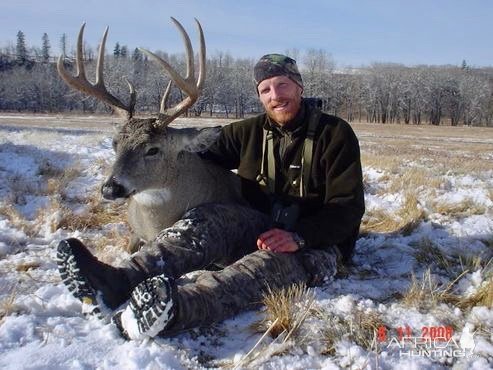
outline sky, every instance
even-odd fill
[[[15,45],[16,35],[19,30],[24,32],[28,46],[40,46],[43,33],[48,33],[54,55],[59,54],[59,41],[62,34],[68,35],[69,47],[73,47],[80,25],[86,21],[85,37],[89,45],[96,47],[106,26],[110,27],[107,47],[112,49],[116,42],[128,46],[129,50],[139,47],[175,53],[183,51],[182,41],[168,17],[176,17],[187,29],[194,43],[197,39],[193,17],[199,19],[203,26],[209,55],[226,51],[235,57],[259,59],[264,54],[274,52],[285,53],[295,48],[301,52],[311,49],[322,49],[331,55],[336,65],[358,67],[377,62],[399,63],[411,66],[422,64],[438,65],[443,64],[460,65],[464,59],[471,66],[493,66],[493,49],[490,44],[493,37],[493,0],[355,0],[351,1],[315,0],[294,1],[264,0],[235,1],[231,0],[178,0],[86,0],[78,1],[56,0],[0,0],[0,47]]]

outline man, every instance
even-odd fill
[[[60,242],[58,249],[59,267],[62,278],[73,294],[93,310],[100,310],[95,306],[98,296],[112,310],[129,301],[114,317],[114,321],[124,336],[133,339],[172,334],[181,330],[222,320],[242,310],[257,306],[268,289],[280,289],[295,283],[319,284],[326,278],[335,275],[338,260],[351,258],[364,209],[364,202],[359,144],[349,124],[339,118],[327,115],[302,98],[303,82],[294,59],[278,54],[269,54],[261,58],[253,70],[258,96],[267,113],[225,126],[217,141],[201,155],[204,160],[212,160],[228,169],[237,169],[242,182],[242,193],[251,207],[227,204],[205,204],[189,211],[173,226],[164,230],[155,241],[144,246],[124,267],[116,268],[99,262],[78,240],[70,239]],[[218,271],[205,271],[193,282],[176,282],[185,273],[216,264],[223,268]]]

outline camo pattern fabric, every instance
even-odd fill
[[[154,242],[148,244],[132,258],[132,263],[151,276],[163,273],[176,279],[185,273],[202,269],[213,264],[225,266],[221,271],[203,271],[194,282],[178,282],[176,298],[176,316],[172,325],[161,335],[171,335],[177,331],[198,326],[206,326],[225,319],[243,310],[257,307],[261,302],[265,292],[283,288],[295,283],[305,283],[309,285],[317,285],[336,274],[339,256],[335,249],[307,249],[294,253],[277,253],[256,249],[257,236],[271,227],[271,221],[267,216],[253,209],[236,205],[207,204],[188,211],[180,221],[160,233]]]
[[[295,82],[301,87],[303,87],[303,81],[295,60],[287,56],[279,54],[268,54],[261,57],[254,67],[254,81],[257,88],[261,81],[276,76],[287,76]]]
[[[321,283],[325,278],[329,278],[335,275],[338,255],[332,250],[311,250],[295,253],[278,253],[261,250],[257,250],[220,271],[204,271],[195,282],[177,287],[177,306],[176,317],[172,325],[160,334],[164,336],[172,335],[179,331],[199,326],[207,326],[228,318],[244,310],[258,307],[262,302],[263,297],[269,290],[275,291],[297,283],[306,283],[310,286],[316,281],[312,278],[317,277],[317,283]],[[309,260],[314,261],[320,258],[315,274],[306,269],[304,261]]]
[[[131,266],[145,272],[149,277],[164,273],[168,276],[176,279],[189,272],[203,269],[213,266],[227,266],[245,255],[256,250],[256,237],[270,227],[270,220],[266,215],[251,208],[237,205],[221,204],[215,204],[202,205],[187,211],[183,217],[172,226],[163,230],[154,241],[143,246],[131,259]]]

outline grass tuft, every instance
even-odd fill
[[[253,347],[240,361],[235,364],[234,369],[249,367],[256,368],[255,363],[261,361],[265,357],[269,357],[283,353],[291,346],[294,340],[299,344],[303,343],[304,339],[299,335],[302,324],[311,312],[315,299],[313,291],[307,287],[303,284],[294,284],[287,288],[274,291],[269,288],[263,299],[266,313],[263,320],[253,325],[254,329],[259,332],[263,332],[262,336]],[[274,338],[273,342],[259,350],[257,349],[267,336]],[[281,338],[282,343],[274,343]]]
[[[265,306],[266,314],[264,319],[258,324],[258,328],[262,331],[267,330],[275,321],[276,323],[270,330],[270,336],[275,338],[283,333],[287,333],[291,336],[296,335],[297,331],[307,316],[308,312],[314,303],[314,292],[304,284],[295,284],[287,288],[275,291],[273,291],[269,288],[268,292],[264,295],[263,303]]]
[[[73,166],[67,168],[62,171],[54,171],[46,175],[47,181],[46,193],[49,195],[55,195],[59,196],[63,199],[67,198],[66,197],[65,191],[69,183],[81,175],[81,169],[77,166]]]
[[[442,186],[443,180],[434,176],[430,171],[424,168],[418,167],[412,167],[402,171],[399,176],[394,176],[389,186],[386,190],[386,192],[394,193],[399,192],[413,192],[420,188],[439,188]]]
[[[40,229],[40,225],[35,221],[30,221],[23,217],[12,204],[9,204],[0,206],[0,214],[4,217],[9,220],[13,227],[22,230],[26,236],[30,237],[34,237],[39,234]]]
[[[109,203],[101,202],[98,196],[93,196],[87,200],[86,209],[83,213],[77,213],[65,206],[60,206],[61,216],[56,225],[54,225],[56,229],[60,228],[72,231],[98,228],[105,224],[112,223],[125,222],[125,217],[126,213],[122,206],[114,202]]]
[[[488,277],[474,293],[465,297],[461,297],[457,303],[457,306],[463,309],[469,310],[477,306],[484,306],[488,308],[493,308],[493,277]]]
[[[39,268],[42,265],[38,262],[25,262],[27,263],[22,263],[18,264],[15,266],[15,270],[18,272],[27,272],[27,271]]]
[[[18,290],[16,285],[10,289],[10,293],[4,298],[0,301],[0,327],[5,317],[15,312],[16,312],[15,300],[17,296]]]
[[[428,310],[437,306],[437,304],[442,303],[458,305],[460,300],[459,296],[451,292],[452,287],[468,272],[466,271],[459,275],[456,279],[446,286],[438,284],[432,275],[430,267],[423,274],[421,279],[419,281],[414,274],[412,275],[410,287],[403,296],[403,303],[409,307],[415,307],[421,310]]]
[[[466,199],[459,203],[443,203],[434,202],[433,207],[437,213],[451,217],[458,218],[465,217],[473,215],[478,215],[486,213],[486,207],[482,205],[479,205],[470,199]]]
[[[367,212],[362,220],[361,233],[365,234],[373,232],[376,233],[385,233],[396,234],[401,233],[405,235],[408,235],[414,231],[425,218],[425,214],[419,205],[418,201],[414,193],[407,193],[402,207],[395,213],[390,213],[384,210],[376,210]]]
[[[452,272],[454,262],[431,240],[427,237],[423,237],[416,243],[412,245],[416,248],[415,257],[416,261],[423,265],[430,266],[436,265],[440,269],[444,270],[447,272]]]
[[[371,311],[364,312],[358,308],[353,314],[348,317],[340,317],[318,309],[315,315],[323,321],[321,332],[325,350],[324,348],[323,354],[332,356],[335,355],[336,343],[343,339],[355,342],[355,343],[368,351],[376,350],[377,345],[376,338],[379,328],[385,325],[381,317],[377,312]]]

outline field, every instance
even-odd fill
[[[173,338],[127,343],[110,323],[82,317],[80,303],[72,297],[61,282],[56,269],[55,248],[59,240],[71,236],[84,240],[102,260],[116,265],[129,256],[123,246],[128,242],[128,228],[125,222],[125,203],[102,203],[98,191],[112,160],[110,116],[6,115],[0,115],[0,365],[4,369],[90,369],[201,369],[206,368],[323,369],[490,369],[493,364],[493,130],[486,128],[353,124],[361,146],[365,187],[366,212],[353,261],[336,278],[315,289],[299,287],[267,297],[264,311],[248,312],[209,328],[196,329]],[[225,120],[180,118],[174,126],[223,125]]]

